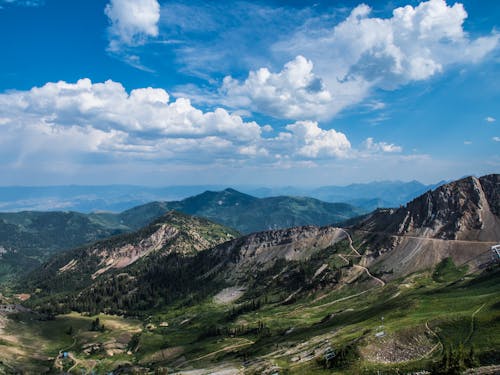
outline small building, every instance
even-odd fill
[[[500,244],[499,244],[491,247],[492,255],[494,261],[496,262],[500,262]]]
[[[327,347],[324,352],[324,357],[325,361],[329,361],[333,359],[336,355],[334,350],[330,347]]]

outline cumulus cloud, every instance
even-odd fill
[[[280,133],[279,140],[294,145],[290,148],[297,150],[297,154],[305,158],[334,157],[340,158],[348,156],[351,149],[351,145],[344,133],[335,131],[334,129],[326,130],[320,128],[317,122],[309,121],[299,121],[292,124],[287,125],[286,128],[289,132]]]
[[[228,163],[255,162],[261,165],[285,161],[295,163],[318,160],[350,158],[356,155],[346,135],[333,129],[322,129],[318,123],[313,121],[298,121],[287,125],[276,134],[268,124],[263,126],[220,108],[205,112],[195,107],[185,98],[172,99],[165,90],[151,87],[134,89],[129,92],[120,83],[109,80],[102,83],[94,83],[87,79],[81,79],[75,83],[61,82],[50,83],[24,91],[10,91],[0,95],[0,157],[8,164],[19,166],[45,162],[50,165],[62,160],[69,164],[73,161],[88,161],[94,165],[97,159],[105,164],[125,160],[165,162],[180,161],[193,165],[207,164],[224,161]],[[390,152],[398,147],[381,142],[371,144],[372,152]]]
[[[76,124],[80,126],[91,126],[107,132],[110,129],[123,131],[132,134],[144,134],[175,137],[198,137],[223,135],[234,140],[249,140],[258,138],[261,131],[259,125],[254,122],[244,122],[240,116],[232,115],[220,108],[205,113],[191,105],[188,99],[180,98],[172,102],[167,92],[163,89],[143,88],[132,90],[129,94],[121,84],[110,80],[103,83],[93,83],[88,79],[82,79],[73,84],[62,81],[55,83],[48,83],[41,87],[36,87],[28,91],[12,92],[0,96],[0,106],[4,108],[3,113],[7,116],[12,112],[14,118],[22,112],[26,113],[20,117],[42,119],[58,125],[71,126]]]
[[[158,23],[160,18],[160,6],[157,0],[112,0],[105,6],[105,13],[110,22],[109,31],[110,41],[109,46],[109,50],[115,52],[121,49],[122,46],[132,46],[142,44],[149,37],[157,37],[159,33]]]
[[[496,142],[500,142],[500,137],[495,136],[495,137],[492,138],[492,140]]]
[[[0,125],[3,137],[2,153],[17,155],[19,161],[41,154],[56,155],[67,152],[69,156],[97,154],[112,158],[121,155],[135,158],[164,160],[175,159],[211,160],[217,157],[229,158],[239,155],[238,148],[245,146],[249,147],[261,141],[261,128],[256,122],[246,122],[239,116],[231,114],[220,108],[210,112],[204,112],[192,106],[189,100],[182,98],[172,101],[164,89],[144,88],[136,89],[128,93],[120,83],[109,81],[102,83],[93,83],[88,79],[82,79],[75,83],[60,82],[52,83],[26,91],[14,91],[0,94]],[[20,149],[14,150],[10,145],[15,145]]]
[[[278,117],[291,118],[309,118],[312,113],[317,118],[329,112],[329,108],[332,98],[330,93],[325,87],[321,79],[315,76],[313,72],[313,63],[302,56],[298,56],[293,60],[287,63],[280,73],[272,73],[266,68],[262,68],[257,71],[251,71],[247,79],[241,83],[229,76],[224,78],[221,91],[226,98],[225,102],[233,107],[244,107]]]
[[[402,152],[402,147],[391,143],[381,142],[375,142],[373,138],[369,137],[363,143],[363,147],[364,151],[366,151],[370,153],[376,152],[377,153],[381,152],[384,153],[397,153]]]
[[[492,123],[496,121],[496,119],[490,116],[489,116],[485,118],[485,121],[489,123]]]
[[[252,109],[275,117],[291,119],[296,118],[319,119],[332,117],[344,108],[362,101],[375,89],[392,90],[411,82],[426,80],[444,71],[447,67],[458,64],[478,63],[498,46],[499,36],[496,32],[477,38],[470,37],[463,28],[467,13],[461,3],[449,5],[443,0],[428,0],[414,7],[409,5],[394,9],[391,18],[372,17],[370,6],[362,4],[353,9],[347,18],[335,26],[318,28],[314,22],[310,22],[293,36],[274,45],[274,51],[280,54],[284,52],[294,58],[279,73],[272,73],[266,68],[251,72],[245,81],[239,82],[227,76],[221,90],[229,105],[244,105]]]

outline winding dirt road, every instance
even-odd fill
[[[353,267],[361,269],[371,278],[376,281],[383,286],[387,285],[384,281],[377,277],[371,274],[368,268],[363,266],[354,264]],[[355,253],[357,257],[362,257],[362,256],[353,245],[353,242],[349,232],[342,228],[339,228],[347,237],[351,251]],[[345,261],[348,263],[350,262],[342,255],[339,254],[339,258],[340,257]]]

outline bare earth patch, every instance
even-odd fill
[[[226,304],[231,303],[237,300],[244,294],[245,290],[244,288],[238,287],[230,287],[222,290],[216,295],[214,297],[214,302],[218,304]]]
[[[360,349],[362,355],[367,361],[381,363],[398,363],[420,359],[428,354],[435,344],[431,338],[424,332],[419,332],[415,330],[409,330],[377,338],[373,338],[368,345]]]

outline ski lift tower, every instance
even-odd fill
[[[491,247],[492,255],[494,261],[498,263],[500,263],[500,244],[499,244]]]

